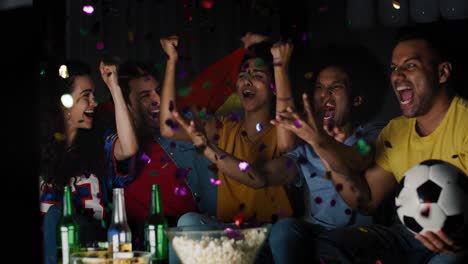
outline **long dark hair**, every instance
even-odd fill
[[[65,135],[65,123],[64,116],[61,104],[61,96],[66,93],[71,93],[74,88],[74,83],[77,76],[91,76],[91,71],[88,65],[78,61],[68,61],[63,63],[51,63],[39,78],[38,84],[40,99],[39,107],[40,113],[40,156],[41,176],[45,184],[50,185],[57,193],[62,193],[64,186],[69,184],[71,179],[76,180],[76,177],[83,175],[88,177],[93,173],[98,177],[105,177],[104,169],[105,167],[103,145],[101,138],[93,130],[83,129],[78,129],[75,137],[70,147],[67,146]],[[60,65],[66,65],[68,70],[69,78],[63,78],[58,75]]]

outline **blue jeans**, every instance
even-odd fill
[[[374,263],[378,260],[384,263],[428,263],[432,264],[447,263],[462,263],[462,258],[466,256],[466,251],[455,254],[445,254],[433,252],[427,249],[424,245],[414,238],[414,234],[407,230],[406,227],[400,224],[396,224],[389,227],[378,225],[372,225],[359,228],[355,227],[343,228],[339,228],[321,233],[315,241],[314,241],[319,258],[326,263],[334,262],[343,263]]]
[[[279,221],[273,225],[268,241],[272,256],[275,264],[300,263],[314,263],[315,256],[313,243],[318,234],[324,231],[326,229],[319,225],[313,224],[294,218],[286,218]]]

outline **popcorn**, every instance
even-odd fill
[[[185,264],[222,264],[226,263],[235,264],[253,264],[258,250],[267,237],[268,229],[246,229],[248,230],[238,231],[241,232],[243,236],[223,236],[211,237],[208,235],[204,235],[199,239],[192,239],[184,235],[175,236],[172,241],[173,246],[182,262]],[[237,230],[233,232],[238,232]]]

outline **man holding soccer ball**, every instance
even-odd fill
[[[347,179],[341,195],[348,205],[367,213],[372,213],[387,198],[391,198],[406,171],[425,160],[436,159],[450,163],[463,171],[466,177],[468,169],[468,101],[456,95],[448,85],[452,72],[452,64],[428,32],[412,30],[401,32],[392,53],[391,68],[391,83],[401,108],[403,116],[393,119],[382,131],[376,143],[376,163],[369,168],[359,168],[354,164],[347,162],[345,154],[336,155],[331,159],[324,155],[332,170],[332,181]],[[401,222],[388,226],[374,225],[356,228],[339,228],[325,233],[316,240],[316,247],[320,261],[346,263],[460,263],[467,252],[466,244],[457,244],[441,230],[434,232],[429,231],[414,236]],[[323,146],[322,151],[333,153],[333,146]],[[439,41],[447,40],[437,36]]]

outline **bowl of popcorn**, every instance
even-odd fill
[[[176,253],[183,264],[213,264],[217,263],[244,264],[253,264],[258,252],[268,235],[271,225],[258,227],[242,228],[232,225],[223,225],[219,226],[205,225],[197,226],[184,226],[167,228],[165,232]]]

